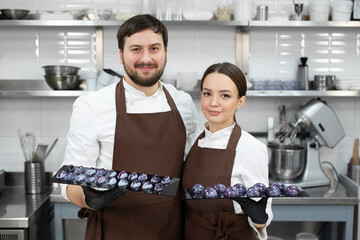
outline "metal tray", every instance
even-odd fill
[[[180,182],[180,178],[170,177],[170,183],[169,183],[164,187],[163,191],[159,193],[155,193],[153,189],[153,187],[149,192],[145,192],[140,189],[136,191],[131,189],[130,186],[131,182],[129,179],[129,185],[124,189],[122,189],[126,191],[135,192],[149,194],[154,194],[162,196],[174,196],[177,194],[178,188]],[[64,179],[59,179],[56,177],[60,172],[64,170],[66,171],[68,169],[68,165],[63,165],[55,174],[50,181],[61,184],[66,184],[82,186],[86,186],[95,188],[99,190],[117,190],[121,191],[117,186],[114,188],[109,187],[107,184],[108,177],[107,174],[105,176],[106,180],[104,184],[100,186],[99,186],[94,183],[90,185],[88,185],[84,182],[80,184],[75,183],[74,180],[70,181],[62,180]],[[151,179],[153,175],[148,174],[148,179]],[[85,171],[84,175],[86,172],[89,168],[84,166]],[[97,172],[100,168],[94,168]],[[162,179],[166,176],[158,176]],[[80,166],[75,166],[74,165],[75,169],[79,167]],[[121,171],[116,171],[117,175]],[[105,170],[108,172],[111,170]],[[127,172],[128,174],[131,172]]]

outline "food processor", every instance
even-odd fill
[[[321,146],[325,146],[332,148],[338,144],[343,139],[345,135],[343,128],[335,113],[327,103],[319,98],[312,99],[305,104],[300,109],[295,115],[295,120],[279,131],[275,135],[276,138],[287,137],[291,140],[281,144],[276,142],[268,145],[270,158],[269,168],[270,172],[270,182],[280,181],[285,183],[292,184],[302,187],[312,187],[329,185],[330,181],[324,172],[321,165],[319,151]],[[300,142],[299,146],[295,144],[295,140]]]

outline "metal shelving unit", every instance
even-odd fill
[[[249,47],[249,29],[255,27],[345,27],[360,28],[360,21],[334,22],[330,21],[326,22],[302,21],[220,21],[213,20],[209,21],[163,21],[165,25],[170,26],[215,26],[234,27],[236,30],[236,64],[242,68],[245,74],[248,72]],[[124,22],[117,20],[102,20],[98,21],[82,20],[0,20],[0,27],[22,27],[26,26],[43,27],[94,27],[96,32],[97,70],[100,72],[103,68],[103,27],[119,26]],[[360,97],[360,91],[253,91],[249,90],[247,95],[257,97],[315,97],[319,96],[340,97]],[[0,97],[76,97],[90,93],[86,91],[59,91],[31,89],[32,90],[6,89],[0,90]],[[194,97],[200,97],[199,93],[195,92],[189,92]]]

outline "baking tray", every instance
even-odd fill
[[[131,181],[129,179],[129,185],[123,189],[125,191],[142,193],[147,194],[154,194],[162,196],[174,196],[177,194],[178,188],[180,182],[180,178],[170,177],[170,181],[159,194],[154,191],[154,186],[150,191],[146,192],[145,192],[140,189],[135,191],[130,188]],[[80,184],[75,183],[74,181],[75,180],[67,181],[63,179],[58,179],[57,176],[60,172],[64,170],[67,171],[69,165],[63,165],[56,173],[52,178],[51,181],[55,183],[64,184],[76,185],[81,186],[85,186],[92,187],[98,190],[109,190],[109,189],[122,191],[117,187],[117,183],[114,189],[108,186],[107,181],[108,183],[108,178],[107,174],[110,170],[105,169],[106,173],[105,177],[106,179],[105,183],[103,185],[99,186],[94,183],[90,185],[88,185],[84,182]],[[86,177],[86,172],[91,168],[87,167],[84,167],[85,171],[84,173]],[[148,174],[148,179],[150,179],[155,175]],[[100,168],[95,168],[93,169],[97,171],[96,172],[101,169]],[[162,179],[168,176],[158,176]],[[120,171],[115,171],[117,176]],[[74,166],[75,169],[81,166]],[[129,174],[132,172],[126,172]],[[139,172],[138,175],[140,174]],[[96,178],[96,174],[95,175]]]
[[[238,199],[251,198],[246,196],[238,198],[219,198],[221,197],[215,198],[193,198],[189,190],[188,189],[184,189],[182,198],[186,200],[203,200],[220,199],[227,199],[234,200]],[[297,196],[287,196],[269,197],[270,198],[290,198],[305,197],[309,197],[309,195],[306,191],[302,190],[301,190],[299,195]],[[254,199],[258,199],[262,197],[254,197]],[[266,196],[261,196],[264,197]]]

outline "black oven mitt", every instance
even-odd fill
[[[115,201],[122,195],[126,192],[118,189],[115,189],[103,191],[98,191],[90,187],[84,186],[82,186],[83,191],[85,196],[85,202],[87,206],[95,210],[97,210],[102,209],[109,205]]]
[[[268,216],[266,212],[266,207],[268,199],[268,197],[264,197],[260,199],[262,200],[256,201],[249,198],[244,198],[236,199],[235,201],[240,204],[243,211],[253,222],[253,223],[260,224],[264,224],[267,222]]]

